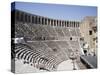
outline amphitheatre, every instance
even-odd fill
[[[87,69],[88,67],[84,64],[80,58],[83,54],[84,56],[84,52],[81,46],[82,42],[80,41],[81,35],[80,27],[81,23],[80,21],[76,21],[64,20],[54,19],[29,13],[19,10],[15,10],[11,12],[13,22],[12,23],[12,34],[15,34],[13,35],[12,36],[12,45],[11,56],[12,62],[16,62],[12,64],[12,65],[16,66],[13,68],[12,66],[12,72],[14,69],[16,73],[33,72],[50,71],[68,70],[74,70],[83,69]]]

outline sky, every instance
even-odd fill
[[[86,6],[72,5],[68,5],[64,4],[66,5],[58,4],[52,4],[38,3],[31,3],[27,2],[29,3],[25,2],[16,2],[15,5],[15,9],[18,9],[29,13],[38,15],[51,18],[55,19],[66,20],[71,20],[80,21],[86,16],[97,16],[97,7],[93,6]]]

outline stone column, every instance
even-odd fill
[[[40,23],[42,26],[42,17],[40,17]]]
[[[60,26],[60,21],[58,19],[58,26]]]
[[[62,25],[62,20],[61,22],[61,27]]]
[[[63,25],[65,28],[65,21],[63,21]]]
[[[41,17],[39,15],[39,24],[41,24]]]
[[[35,25],[35,15],[32,17],[34,17],[33,22]]]
[[[43,23],[45,26],[45,18],[43,18]]]
[[[76,21],[75,24],[76,22],[76,27],[78,27],[78,25]]]
[[[52,20],[53,23],[52,23],[54,27],[54,20]]]
[[[65,21],[68,22],[66,24],[68,28],[69,21]]]
[[[51,18],[50,20],[50,27],[51,25]]]
[[[72,27],[74,27],[74,21],[72,21]]]
[[[65,28],[66,26],[66,20],[65,22]]]
[[[65,25],[64,20],[63,22],[63,28]]]
[[[71,27],[73,27],[73,21],[71,21]]]
[[[55,26],[57,26],[57,20],[55,20]]]
[[[78,22],[78,27],[80,27],[80,22]]]
[[[58,26],[58,22],[57,21],[59,20],[56,20],[56,26]]]
[[[65,27],[65,21],[63,21],[63,27]]]
[[[47,19],[47,22],[46,22],[48,26],[48,17]]]
[[[32,15],[30,15],[30,23],[32,23]]]
[[[64,22],[62,20],[62,28],[64,26]]]
[[[32,16],[32,23],[34,23],[34,16]]]
[[[57,19],[56,21],[56,27],[57,25]]]
[[[61,21],[61,25],[63,28],[63,21]]]
[[[56,26],[56,23],[54,19],[54,26]]]

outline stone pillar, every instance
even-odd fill
[[[65,22],[65,28],[66,26],[66,20]]]
[[[78,22],[78,28],[80,26],[80,22]]]
[[[57,21],[57,27],[58,25],[58,19]]]
[[[61,27],[62,25],[62,21],[60,21]]]
[[[51,25],[51,18],[50,20],[50,27]]]
[[[77,21],[76,23],[76,27],[78,27]]]
[[[56,26],[55,21],[56,20],[52,20],[54,21],[54,26]]]
[[[43,23],[45,26],[45,18],[43,18]]]
[[[41,24],[41,17],[39,15],[39,24]]]
[[[52,26],[54,26],[54,20],[52,20]]]
[[[71,27],[71,21],[69,21],[69,27]]]
[[[34,17],[33,22],[35,25],[35,19],[36,21],[35,16],[34,14],[33,18]]]
[[[40,17],[40,23],[42,26],[42,17]]]
[[[62,28],[63,26],[63,20],[62,22]]]
[[[57,27],[58,25],[58,19],[57,21]]]
[[[32,15],[30,15],[30,23],[32,23]]]
[[[64,25],[65,28],[65,21],[63,21]]]
[[[37,24],[39,24],[39,16],[37,16]]]
[[[37,24],[39,24],[39,16],[37,16]]]
[[[57,26],[57,20],[55,20],[55,26]]]
[[[73,20],[71,23],[71,27],[74,27]]]
[[[56,26],[56,20],[54,20],[54,26]]]
[[[63,28],[63,21],[61,21],[61,25]]]
[[[60,21],[58,19],[58,26],[60,26]]]
[[[56,21],[56,26],[58,26],[57,19]]]
[[[52,18],[51,20],[51,27],[52,25]]]
[[[65,24],[65,20],[64,23],[64,27],[66,27]]]
[[[48,21],[48,17],[47,20],[47,25],[49,25]]]

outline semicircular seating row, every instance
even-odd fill
[[[80,36],[79,29],[80,28],[70,28],[70,31],[69,28],[66,28],[62,27],[64,28],[60,27],[55,27],[43,25],[40,25],[26,24],[27,23],[23,24],[24,23],[20,24],[22,23],[17,24],[19,23],[15,24],[15,28],[16,34],[17,37],[19,33],[19,36],[28,37],[32,37],[33,40],[35,36],[36,37],[43,36],[47,37],[45,36],[50,37],[57,37],[55,38],[64,37],[78,36]]]
[[[40,53],[39,51],[29,47],[28,45],[22,44],[18,44],[20,45],[15,45],[15,49],[13,50],[11,54],[12,54],[12,59],[15,58],[13,59],[17,58],[19,61],[20,59],[25,61],[23,61],[24,65],[26,63],[31,65],[32,66],[36,67],[36,68],[45,70],[49,71],[56,70],[58,65],[59,64],[63,61],[65,60],[61,59],[58,59],[60,58],[55,56],[51,53],[52,54],[48,53],[48,55],[46,52],[46,54],[41,51]]]

